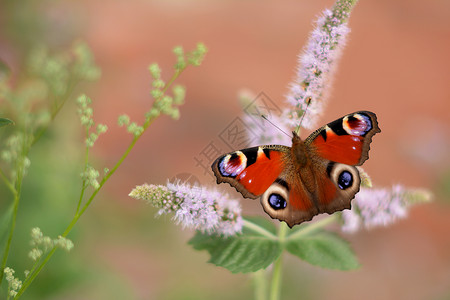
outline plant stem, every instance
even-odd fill
[[[4,275],[4,270],[6,266],[7,261],[15,228],[18,209],[20,197],[21,187],[23,176],[22,168],[20,168],[21,170],[18,170],[17,181],[15,189],[13,204],[13,211],[12,215],[11,226],[8,237],[3,254],[0,270],[0,285],[1,285]]]
[[[278,239],[278,237],[269,231],[248,220],[244,219],[243,222],[243,226],[247,228],[264,236],[274,240]]]
[[[255,293],[255,299],[258,300],[267,300],[267,281],[266,274],[265,270],[260,270],[253,273],[253,278]]]
[[[0,175],[2,178],[5,184],[12,193],[14,195],[16,194],[16,190],[13,185],[7,177],[6,175],[0,167]]]
[[[82,187],[79,200],[77,205],[76,214],[79,212],[82,202],[86,188],[87,188],[86,179],[83,179],[82,182]],[[84,171],[82,172],[86,173],[88,167],[89,151],[89,146],[86,145],[85,152]],[[86,140],[89,136],[89,129],[87,126],[86,131]]]
[[[69,83],[69,86],[65,93],[61,98],[62,100],[58,102],[57,103],[52,110],[50,120],[45,126],[41,128],[34,134],[33,139],[31,143],[30,148],[38,141],[47,130],[51,123],[55,118],[69,98],[77,84],[78,83],[73,81]]]
[[[334,214],[327,217],[308,225],[289,235],[288,235],[286,239],[289,240],[293,239],[297,239],[310,233],[316,230],[326,226],[332,223],[337,220],[337,218],[338,214]]]
[[[280,299],[281,282],[282,272],[282,265],[283,263],[282,254],[281,254],[274,264],[274,266],[271,284],[270,296],[270,300],[276,300]],[[285,222],[281,222],[279,227],[278,236],[279,242],[283,244],[288,230],[288,226]]]

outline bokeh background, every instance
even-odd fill
[[[24,299],[251,299],[253,295],[251,277],[240,274],[236,275],[206,263],[208,254],[196,252],[186,244],[193,233],[174,225],[169,217],[154,218],[156,209],[126,196],[134,186],[145,182],[163,184],[170,178],[183,173],[192,174],[206,185],[215,185],[212,177],[197,166],[194,159],[228,124],[243,113],[237,95],[243,89],[265,94],[280,107],[297,65],[297,58],[319,13],[334,3],[330,0],[240,1],[173,0],[165,1],[136,0],[130,1],[1,1],[0,6],[0,57],[11,69],[14,76],[19,76],[29,49],[41,43],[54,50],[67,48],[76,40],[84,40],[91,48],[103,75],[97,82],[79,87],[72,98],[85,91],[94,100],[95,120],[109,125],[109,132],[99,139],[94,150],[93,164],[100,169],[112,166],[129,143],[131,136],[116,125],[117,116],[126,112],[134,120],[143,120],[142,113],[151,105],[149,63],[157,61],[163,70],[163,77],[168,81],[174,63],[173,46],[180,45],[192,50],[197,42],[204,42],[210,51],[201,67],[188,69],[177,81],[187,87],[186,103],[181,107],[181,120],[174,121],[167,117],[159,118],[138,143],[129,157],[107,184],[71,236],[77,246],[69,255],[60,250],[27,293]],[[360,270],[348,272],[330,271],[311,266],[291,257],[286,257],[283,281],[283,299],[450,299],[450,2],[443,0],[360,0],[350,19],[351,34],[333,84],[333,91],[321,121],[325,123],[359,109],[371,110],[377,113],[382,133],[374,138],[369,160],[363,165],[377,187],[399,184],[430,189],[435,196],[432,203],[415,206],[407,218],[391,226],[344,236],[350,241],[362,265]],[[62,111],[43,141],[31,153],[32,168],[25,180],[14,243],[9,264],[20,272],[32,264],[27,257],[29,228],[39,225],[46,234],[56,236],[65,228],[75,209],[80,182],[78,175],[82,167],[82,133],[76,113],[75,101],[71,101]],[[261,214],[259,203],[242,200],[246,215]],[[10,196],[2,186],[0,202],[2,208],[10,201]],[[239,198],[231,189],[225,189]]]

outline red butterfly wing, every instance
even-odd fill
[[[360,111],[345,116],[324,126],[316,131],[307,138],[305,143],[310,145],[311,150],[319,156],[328,160],[349,165],[361,165],[364,161],[368,159],[368,153],[371,140],[373,135],[381,131],[378,126],[377,118],[374,113],[366,111]]]
[[[286,154],[290,149],[289,147],[277,145],[271,145],[269,146],[262,146],[249,148],[223,155],[217,159],[212,165],[212,169],[217,179],[217,183],[227,182],[245,197],[250,198],[256,198],[265,192],[270,185],[275,181],[284,168]]]

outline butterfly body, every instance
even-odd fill
[[[244,197],[254,199],[260,196],[260,201],[266,213],[272,217],[286,222],[290,227],[312,219],[316,215],[322,213],[331,213],[351,207],[351,201],[359,190],[361,180],[356,166],[361,164],[368,159],[369,146],[373,135],[380,131],[375,114],[367,111],[359,111],[345,116],[322,127],[314,132],[304,141],[293,131],[292,147],[277,145],[267,145],[240,150],[220,156],[212,165],[212,169],[217,179],[217,183],[226,182],[236,188]]]

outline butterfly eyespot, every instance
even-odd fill
[[[352,186],[353,184],[353,177],[351,173],[347,171],[344,171],[339,174],[337,182],[338,183],[338,187],[342,190],[344,190]]]
[[[227,177],[235,177],[238,175],[246,168],[247,164],[247,159],[245,155],[240,151],[236,151],[236,152],[227,155],[222,158],[218,164],[218,167],[221,175]]]
[[[278,194],[271,194],[268,199],[269,205],[275,210],[283,209],[286,208],[287,204],[286,200],[280,195]]]
[[[342,122],[342,126],[346,133],[350,135],[357,136],[365,136],[372,128],[372,123],[370,117],[365,114],[361,113],[355,113],[355,114],[344,117]]]

